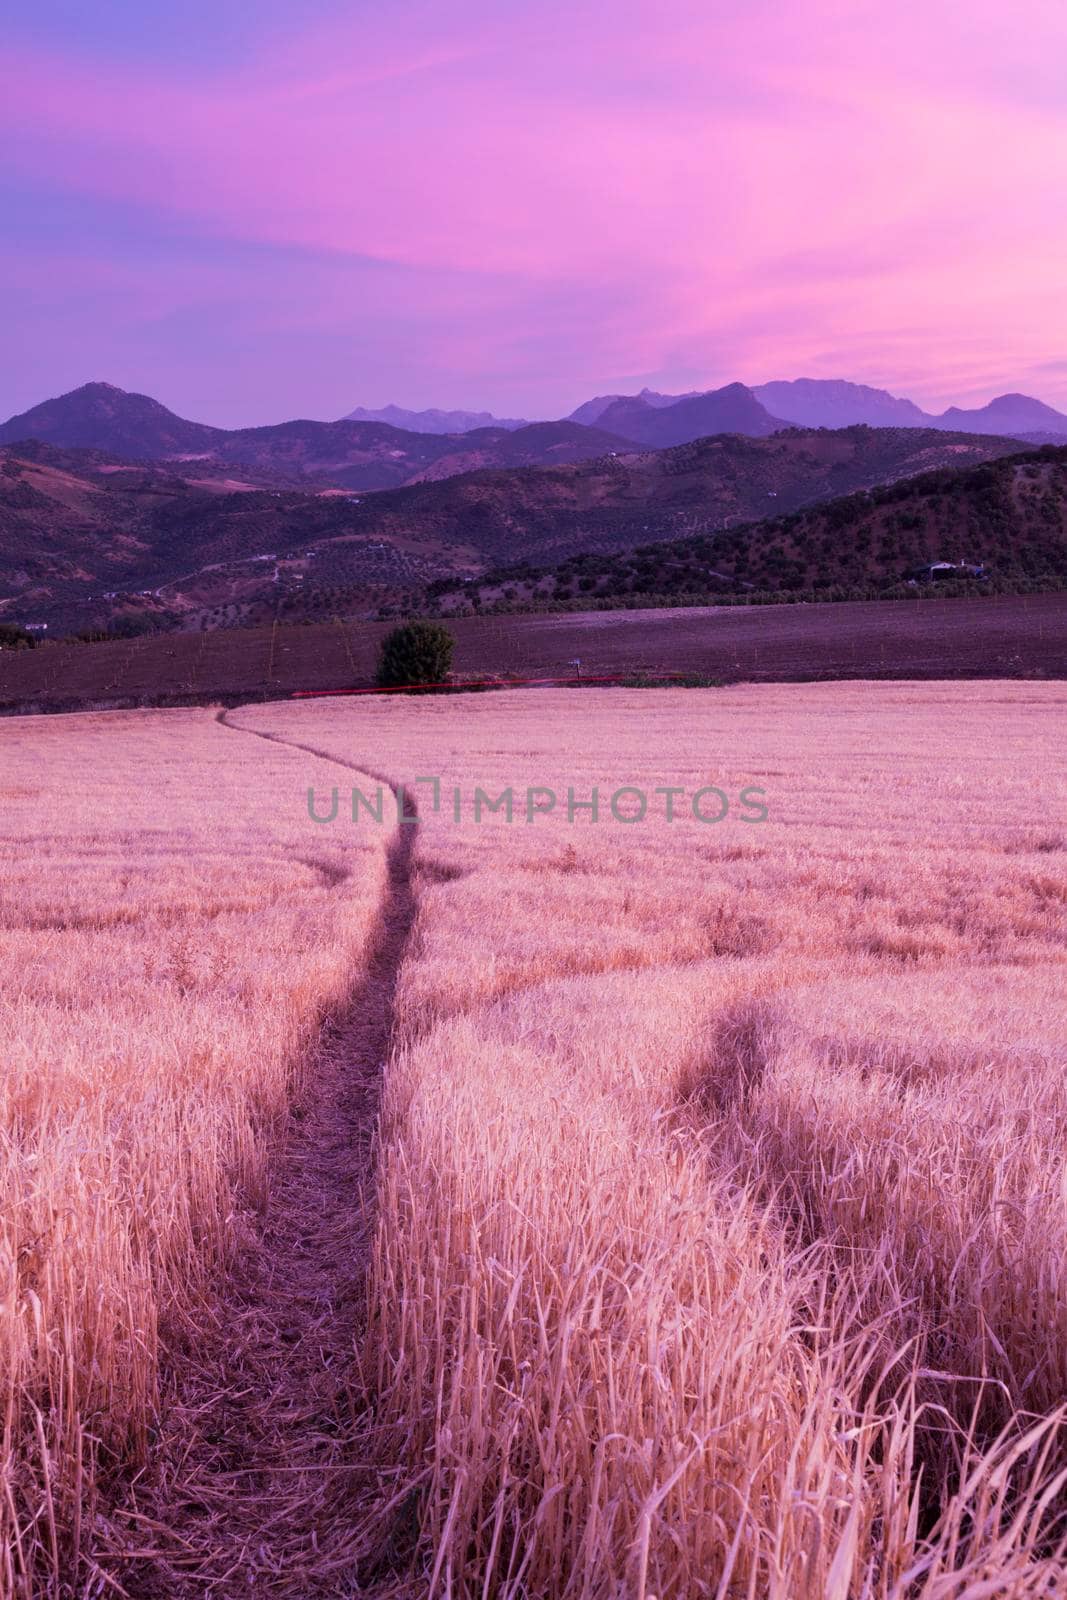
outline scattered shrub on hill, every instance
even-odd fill
[[[107,626],[107,636],[113,639],[131,639],[167,630],[170,624],[167,618],[158,614],[143,612],[125,612],[117,615],[110,620]]]
[[[33,635],[21,627],[15,624],[0,623],[0,649],[31,649],[35,647],[37,642]]]
[[[148,637],[176,631],[180,624],[180,617],[174,612],[162,611],[158,612],[126,612],[117,614],[105,623],[99,623],[68,636],[65,642],[88,644],[104,643]],[[216,622],[206,624],[210,628],[223,626],[221,618]]]
[[[450,632],[440,624],[425,622],[410,622],[392,630],[383,641],[376,680],[381,687],[398,687],[408,685],[438,684],[446,681],[452,664],[454,640]]]

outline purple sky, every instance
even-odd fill
[[[595,392],[651,386],[680,389],[791,376],[845,376],[891,388],[936,409],[1020,387],[1067,409],[1067,12],[1064,1],[850,0],[423,0],[185,0],[38,0],[4,25],[0,117],[1,416],[95,378],[151,393],[180,413],[225,426],[341,414],[359,403],[488,407],[507,415],[559,415]]]

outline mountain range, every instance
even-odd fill
[[[721,433],[761,438],[790,427],[837,429],[856,425],[950,431],[1036,442],[1067,442],[1067,416],[1033,397],[1009,393],[975,409],[953,407],[936,416],[889,392],[842,380],[801,379],[745,387],[738,382],[710,391],[671,395],[646,389],[635,395],[601,395],[580,405],[567,419],[533,423],[464,411],[407,411],[395,406],[353,412],[338,421],[295,420],[257,428],[223,429],[181,418],[154,399],[97,382],[46,401],[0,425],[0,445],[32,439],[62,447],[101,449],[127,460],[176,462],[184,474],[265,486],[313,482],[358,491],[391,488],[484,468],[556,465],[639,448],[668,448]]]
[[[562,421],[487,426],[449,434],[404,430],[382,421],[297,421],[229,431],[179,417],[150,397],[95,382],[35,407],[0,426],[0,619],[36,620],[54,627],[104,626],[131,614],[154,614],[167,625],[212,626],[277,615],[316,615],[411,600],[437,579],[468,579],[504,563],[559,561],[683,538],[723,536],[737,527],[934,470],[958,470],[1023,450],[1027,438],[1067,440],[1067,417],[1025,396],[1006,395],[973,412],[955,408],[934,419],[886,392],[841,382],[799,380],[752,390],[740,384],[689,395],[602,396]],[[861,422],[829,428],[859,409]],[[1052,524],[1059,515],[1059,500],[1045,508]]]
[[[753,391],[764,405],[798,425],[835,427],[863,423],[873,426],[903,426],[926,427],[1012,437],[1036,433],[1067,436],[1067,416],[1038,400],[1021,394],[1005,394],[976,409],[951,407],[939,415],[927,414],[910,400],[898,398],[885,391],[841,381],[801,379],[790,382],[761,385]]]
[[[897,397],[886,391],[844,380],[799,379],[761,384],[747,389],[738,384],[700,395],[665,395],[646,390],[634,397],[603,395],[578,407],[569,419],[647,441],[650,435],[684,431],[686,418],[699,416],[698,402],[716,399],[724,405],[730,397],[740,409],[742,391],[761,407],[763,415],[747,410],[752,427],[738,426],[735,431],[758,431],[756,424],[766,429],[768,419],[777,419],[776,426],[840,428],[860,424],[876,427],[910,427],[935,428],[1008,437],[1067,438],[1067,416],[1038,400],[1021,394],[1006,394],[977,409],[953,407],[940,414],[928,414],[910,400]],[[743,424],[747,413],[738,408],[731,418]]]
[[[262,427],[229,431],[178,417],[154,399],[103,383],[90,383],[11,418],[0,427],[0,446],[32,439],[58,447],[100,449],[126,461],[158,461],[172,464],[188,479],[238,488],[316,484],[366,492],[482,468],[560,464],[630,447],[630,441],[569,421],[497,426],[450,434],[404,431],[382,422],[298,420]]]

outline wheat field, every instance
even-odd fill
[[[109,1478],[147,1458],[158,1400],[160,1345],[196,1337],[199,1296],[210,1279],[226,1268],[237,1196],[254,1206],[271,1141],[323,1020],[347,992],[382,891],[385,839],[310,839],[286,800],[311,771],[319,782],[333,770],[300,753],[222,728],[209,711],[14,719],[0,724],[0,1026],[4,1068],[0,1091],[0,1333],[3,1433],[0,1467],[0,1594],[66,1592]]]
[[[197,1331],[199,1297],[229,1270],[227,1222],[235,1207],[255,1207],[272,1141],[303,1087],[316,1029],[358,974],[399,832],[408,836],[414,920],[399,962],[377,1127],[366,1307],[351,1329],[352,1450],[367,1490],[347,1507],[352,1567],[287,1574],[250,1565],[208,1593],[439,1595],[443,1597],[840,1600],[1049,1595],[1062,1588],[1067,1404],[1067,804],[1065,694],[1056,684],[847,684],[660,691],[619,690],[292,703],[210,712],[130,713],[0,724],[3,880],[0,983],[7,1065],[3,1113],[6,1589],[41,1594],[95,1567],[84,1508],[119,1497],[167,1399],[168,1354]],[[418,820],[399,830],[386,782],[410,786]],[[485,804],[512,788],[513,818]]]
[[[441,810],[420,783],[419,912],[399,995],[398,1049],[386,1079],[372,1304],[375,1404],[411,1477],[430,1592],[438,1595],[843,1597],[1046,1592],[1060,1570],[1057,1475],[1066,1462],[1057,1410],[1067,1398],[1063,1075],[1067,1014],[1062,690],[1018,685],[856,685],[466,699],[254,709],[244,719],[350,757],[367,747],[394,777],[441,776]],[[768,819],[708,824],[650,813],[639,826],[558,811],[528,823],[471,811],[474,786],[612,791],[616,786],[762,787]],[[322,834],[358,832],[341,817]],[[450,795],[465,790],[458,827]]]

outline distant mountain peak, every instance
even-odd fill
[[[641,395],[616,398],[600,411],[596,426],[650,448],[663,448],[718,434],[737,434],[752,437],[765,437],[788,425],[785,421],[770,414],[749,388],[737,381],[719,389],[672,400],[666,404],[651,405]],[[576,418],[585,421],[585,408],[579,408]]]
[[[501,428],[511,431],[527,426],[527,422],[521,419],[498,418],[488,411],[444,410],[432,408],[415,411],[391,403],[381,408],[373,409],[358,407],[341,420],[361,422],[382,422],[409,432],[436,434],[460,434],[490,427]]]
[[[929,426],[929,421],[919,407],[907,399],[896,397],[887,391],[841,379],[798,378],[793,380],[777,381],[755,386],[752,393],[772,412],[799,426],[836,428],[858,424],[874,426]]]
[[[96,398],[104,398],[124,400],[152,406],[164,411],[168,409],[152,397],[137,391],[128,391],[112,383],[100,380],[92,380],[46,404],[54,404],[60,401],[72,401],[80,397],[89,400]]]
[[[1022,433],[1043,430],[1067,437],[1067,416],[1041,401],[1015,391],[998,396],[984,406],[973,409],[949,407],[936,422],[942,426],[963,427],[982,432]]]
[[[129,460],[155,459],[177,454],[211,450],[223,435],[221,430],[180,418],[150,396],[125,391],[107,382],[95,381],[44,402],[0,425],[0,445],[32,437],[54,445],[106,450]]]

